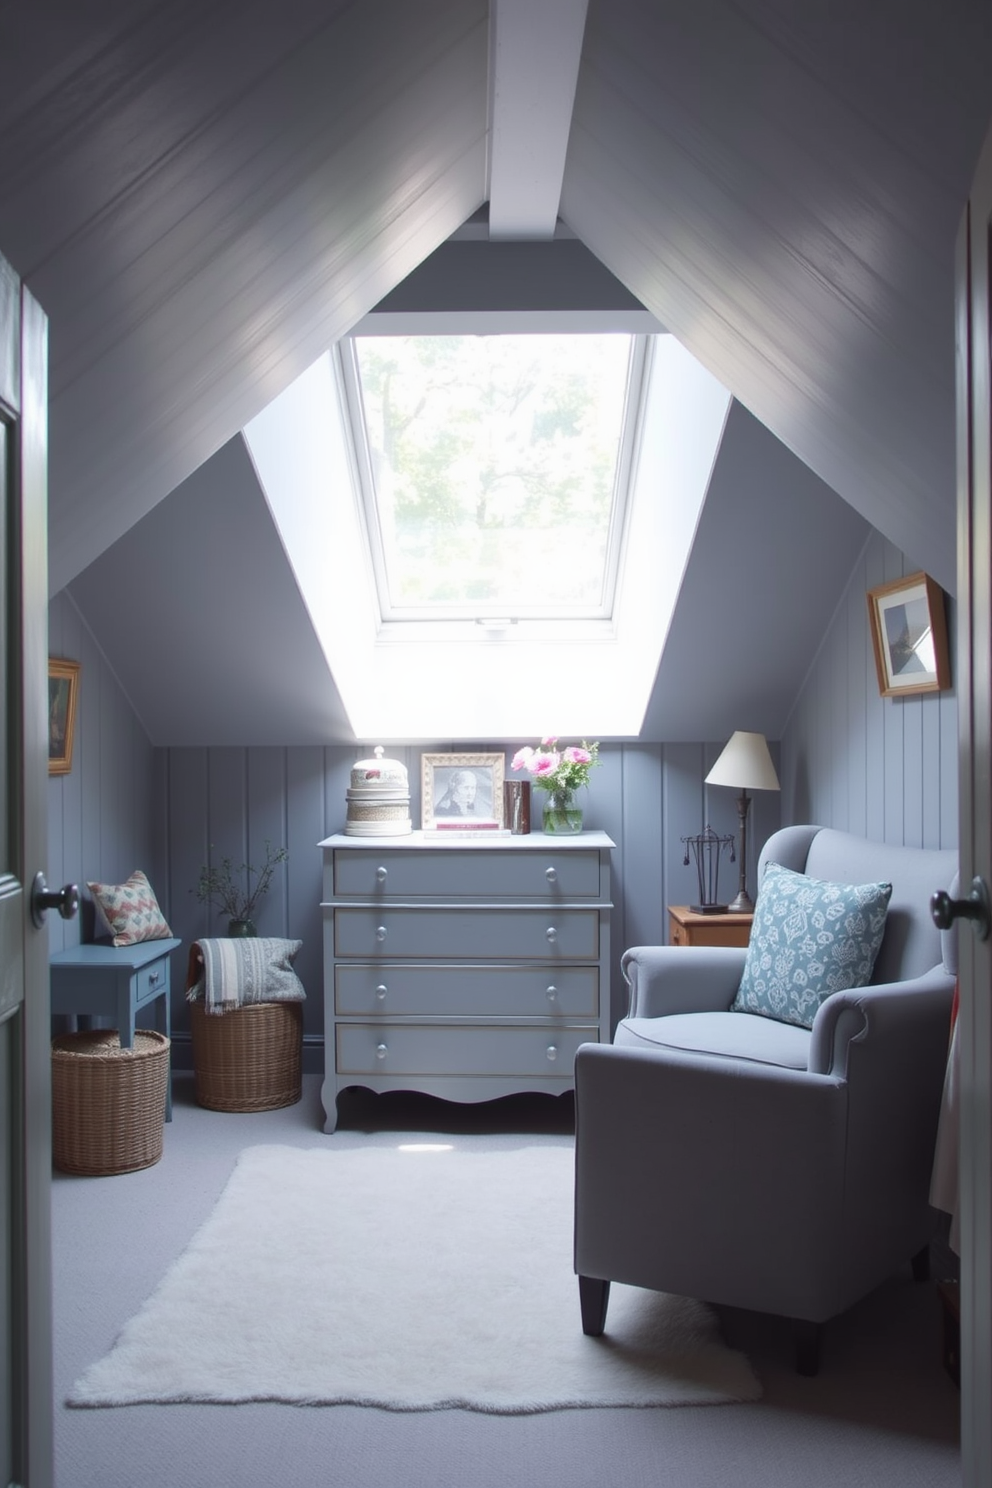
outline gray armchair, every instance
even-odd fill
[[[604,1331],[611,1280],[792,1318],[796,1322],[797,1368],[810,1375],[818,1369],[821,1326],[909,1261],[921,1278],[936,1220],[928,1199],[956,969],[954,933],[936,930],[928,903],[934,890],[953,887],[957,852],[893,847],[817,826],[798,826],[774,833],[759,856],[758,884],[768,861],[821,880],[855,883],[891,881],[893,889],[871,985],[833,993],[822,1002],[809,1029],[731,1008],[744,968],[746,950],[639,946],[622,956],[631,1006],[611,1045],[584,1044],[576,1058],[575,1268],[579,1279],[583,1331],[594,1336]]]

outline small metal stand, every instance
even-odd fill
[[[727,905],[718,902],[718,882],[720,855],[724,848],[729,847],[731,864],[736,861],[733,835],[720,836],[707,824],[703,833],[696,836],[684,837],[680,839],[686,846],[684,867],[690,864],[690,849],[695,860],[700,902],[689,906],[692,913],[707,914],[727,913]]]

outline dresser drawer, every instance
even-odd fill
[[[595,850],[555,851],[526,851],[499,849],[485,853],[460,851],[456,848],[416,850],[386,849],[377,852],[335,851],[333,855],[333,880],[329,895],[368,899],[389,897],[399,899],[426,897],[454,899],[533,898],[566,900],[597,897],[600,891],[600,858]]]
[[[452,965],[338,965],[334,967],[335,1011],[340,1016],[452,1016],[557,1017],[598,1019],[599,966],[523,966],[511,964],[480,966]]]
[[[512,909],[391,908],[386,905],[376,909],[339,907],[333,917],[334,954],[339,957],[424,957],[471,960],[488,959],[597,960],[599,953],[599,915],[596,910]]]
[[[336,1070],[342,1076],[402,1076],[489,1075],[573,1077],[575,1052],[582,1043],[599,1041],[598,1025],[558,1028],[528,1028],[431,1025],[423,1027],[389,1024],[339,1024],[336,1028]]]
[[[146,1002],[158,998],[170,990],[170,957],[166,954],[156,961],[138,970],[135,974],[135,1006],[139,1007]]]

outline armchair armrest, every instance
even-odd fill
[[[860,1065],[868,1057],[891,1062],[893,1075],[898,1068],[904,1078],[909,1072],[908,1066],[944,1065],[950,1033],[950,1010],[954,984],[954,976],[938,965],[918,978],[851,989],[831,995],[820,1007],[812,1025],[808,1071],[848,1077],[853,1046],[858,1045],[857,1061]]]
[[[628,1016],[655,1017],[684,1012],[727,1011],[734,999],[744,970],[747,949],[732,947],[714,947],[641,946],[629,949],[622,955],[621,968],[630,990]]]

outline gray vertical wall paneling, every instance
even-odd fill
[[[146,774],[148,795],[151,803],[150,844],[151,861],[154,866],[154,882],[160,903],[172,929],[175,910],[169,866],[171,858],[169,758],[166,750],[154,749],[150,753]]]
[[[867,753],[868,688],[875,686],[874,668],[870,651],[870,639],[865,621],[866,604],[860,579],[850,585],[844,597],[843,606],[845,628],[848,693],[848,734],[846,749],[848,758],[847,787],[848,802],[847,829],[859,835],[867,836]]]
[[[937,707],[921,708],[921,767],[922,781],[921,804],[921,844],[928,847],[939,847],[941,843],[941,719],[945,701],[941,698]]]
[[[247,750],[235,747],[216,747],[208,750],[207,768],[208,780],[208,841],[210,862],[214,867],[229,858],[234,871],[248,858],[247,781]],[[223,936],[227,930],[227,916],[210,908],[210,935]]]
[[[864,618],[866,651],[869,657],[870,667],[867,689],[868,705],[866,736],[867,753],[866,764],[867,837],[876,840],[885,840],[885,768],[886,756],[885,711],[880,695],[867,609],[867,591],[885,580],[884,555],[885,541],[875,532],[866,548],[864,568],[859,580],[865,605]]]
[[[610,961],[611,965],[611,1027],[626,1005],[625,990],[619,964],[625,937],[625,886],[628,881],[628,836],[625,819],[628,755],[624,746],[605,749],[600,752],[600,764],[593,773],[583,807],[586,823],[592,828],[605,831],[617,845],[612,855],[611,874],[612,897],[615,908],[611,921]],[[538,807],[543,807],[545,793],[539,792]]]
[[[903,838],[904,845],[918,847],[924,844],[923,805],[924,781],[925,776],[923,742],[924,696],[903,699],[903,771],[906,788],[904,792]]]
[[[366,747],[350,749],[343,746],[329,746],[324,749],[324,807],[322,837],[344,831],[347,813],[347,791],[350,785],[351,771],[356,762],[369,756],[370,750]],[[414,828],[420,826],[420,792],[419,788],[420,750],[390,748],[386,752],[388,757],[398,759],[407,766],[411,795],[411,807]]]
[[[60,594],[49,605],[50,654],[80,661],[81,671],[72,768],[68,775],[49,778],[49,857],[45,874],[55,886],[70,881],[78,883],[84,895],[83,911],[75,921],[65,922],[55,914],[48,917],[50,946],[53,951],[93,937],[95,912],[85,889],[86,880],[119,881],[136,868],[144,868],[155,885],[152,839],[153,798],[150,788],[153,751],[143,729],[93,637],[68,595]],[[106,932],[102,920],[96,922],[97,932]]]
[[[304,941],[294,964],[308,996],[303,1013],[305,1035],[320,1036],[323,1031],[323,956],[321,919],[314,907],[320,904],[322,863],[318,843],[325,834],[321,829],[325,819],[324,784],[324,751],[316,746],[285,750],[286,810],[286,844],[290,853],[286,864],[287,936]]]
[[[173,1031],[189,1031],[189,1021],[185,998],[185,982],[189,945],[200,937],[215,933],[215,923],[191,892],[195,887],[201,867],[207,860],[209,839],[207,750],[201,749],[178,749],[160,752],[167,762],[165,772],[168,794],[168,830],[170,921],[174,934],[184,940],[183,948],[173,956],[172,999]]]
[[[835,612],[835,622],[831,627],[830,650],[830,692],[827,717],[824,721],[829,757],[826,762],[831,788],[831,810],[835,820],[842,821],[844,830],[851,830],[850,813],[850,783],[852,762],[846,745],[851,735],[850,681],[848,673],[847,607],[842,603]]]
[[[703,752],[701,744],[664,744],[661,757],[663,850],[663,879],[661,899],[657,907],[657,943],[668,943],[667,906],[697,903],[698,883],[695,863],[690,850],[690,864],[684,865],[686,847],[681,838],[699,835],[706,827]],[[725,853],[720,865],[719,886],[721,894],[732,880],[735,869],[730,866]],[[655,943],[649,920],[644,943]]]
[[[884,841],[898,843],[903,840],[905,813],[905,769],[904,746],[905,719],[903,705],[906,699],[884,699],[883,704],[884,729]],[[902,577],[905,571],[905,561],[903,555],[886,542],[884,553],[884,583]]]
[[[893,843],[955,846],[958,840],[956,699],[953,691],[892,699],[880,697],[865,598],[870,588],[916,570],[881,534],[872,533],[804,685],[783,734],[783,820],[811,820]]]
[[[260,869],[264,861],[267,843],[270,852],[286,846],[287,785],[285,748],[256,746],[246,752],[246,793],[244,807],[247,862]],[[284,862],[275,869],[268,892],[260,902],[255,918],[255,923],[260,935],[286,938],[289,934],[286,866]]]
[[[758,888],[757,869],[758,856],[765,842],[783,823],[781,791],[753,791],[750,811],[749,832],[749,855],[748,889],[752,898],[756,898]],[[781,783],[781,761],[778,741],[768,740],[769,750]]]
[[[619,844],[622,855],[625,890],[623,898],[623,920],[615,926],[613,951],[615,963],[625,947],[640,944],[660,944],[665,940],[666,917],[664,913],[666,844],[671,833],[666,818],[663,795],[663,752],[661,746],[628,744],[623,747],[623,817]]]

